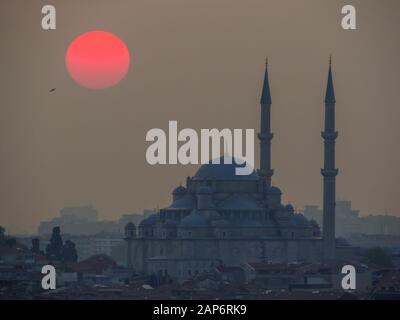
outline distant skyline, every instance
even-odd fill
[[[6,232],[12,234],[19,234],[17,235],[26,234],[36,234],[38,230],[39,226],[41,222],[50,221],[61,216],[59,211],[52,216],[44,220],[39,221],[34,225],[32,230],[22,228],[17,225],[11,225],[9,226],[5,225],[1,225],[6,228]],[[148,210],[152,211],[158,208],[143,208],[145,209],[135,212],[125,212],[118,214],[113,218],[109,218],[105,217],[105,218],[100,217],[97,221],[119,221],[124,215],[137,214],[145,216],[145,212],[144,211]],[[369,214],[364,214],[359,211],[360,217],[364,217],[373,215],[376,216],[392,216],[396,217],[400,216],[387,211],[385,212],[376,212]],[[304,207],[298,208],[300,207],[295,207],[296,212],[303,212],[305,208]],[[313,203],[303,205],[305,206],[312,206],[317,205]],[[347,199],[337,199],[337,201],[350,201]],[[317,209],[322,211],[322,207],[318,205]],[[357,207],[353,209],[358,211]],[[60,211],[65,208],[60,208]],[[86,207],[83,204],[82,207]],[[93,208],[96,209],[96,207]]]
[[[268,54],[272,105],[272,183],[282,189],[284,202],[301,209],[306,204],[322,204],[323,141],[320,133],[323,127],[324,98],[329,55],[333,54],[333,73],[336,97],[336,127],[340,134],[336,142],[337,176],[337,199],[350,199],[363,215],[389,212],[400,217],[398,194],[400,153],[399,102],[400,43],[398,37],[400,18],[400,3],[396,0],[367,0],[351,1],[357,10],[357,31],[345,31],[340,26],[342,1],[271,1],[203,0],[189,3],[181,0],[130,1],[126,0],[86,2],[52,0],[57,10],[57,31],[43,31],[40,26],[42,1],[5,0],[0,15],[2,46],[0,57],[3,64],[0,80],[1,131],[0,136],[0,224],[11,230],[16,226],[33,233],[39,222],[55,217],[62,207],[91,204],[97,208],[101,219],[117,219],[122,214],[169,205],[173,187],[195,173],[199,166],[149,166],[145,160],[146,132],[153,127],[167,129],[169,120],[177,120],[181,128],[253,128],[259,130],[260,98],[265,58]],[[102,91],[93,91],[79,87],[70,78],[65,66],[65,52],[71,42],[78,35],[91,30],[103,30],[114,33],[125,42],[131,54],[131,67],[125,79],[116,87]],[[256,141],[256,160],[260,150]]]

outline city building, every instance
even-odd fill
[[[97,210],[91,206],[83,206],[81,207],[67,207],[60,210],[59,216],[49,221],[42,221],[39,226],[38,231],[39,236],[46,236],[50,235],[54,227],[59,227],[66,233],[73,235],[90,235],[102,232],[117,233],[119,232],[119,225],[114,221],[110,221],[98,220]]]
[[[400,218],[396,216],[379,214],[376,215],[360,216],[359,210],[352,209],[351,201],[345,200],[340,201],[336,201],[335,214],[336,236],[347,238],[358,234],[375,235],[387,235],[400,236]],[[320,225],[322,225],[323,216],[322,211],[317,205],[305,205],[303,214],[306,218],[315,220]]]
[[[66,207],[60,210],[59,216],[49,221],[42,221],[39,226],[38,231],[39,236],[46,238],[51,234],[53,227],[60,227],[64,233],[75,236],[82,236],[95,235],[101,233],[116,234],[123,235],[125,225],[129,222],[139,224],[145,217],[155,212],[149,209],[144,210],[143,214],[134,213],[130,214],[123,214],[119,220],[102,220],[98,219],[98,214],[96,209],[91,206],[82,206],[80,207]]]

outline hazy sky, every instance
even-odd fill
[[[12,231],[26,230],[33,231],[41,220],[53,218],[63,206],[91,204],[97,208],[101,218],[116,219],[122,214],[169,204],[171,190],[195,172],[198,166],[149,166],[145,159],[145,135],[149,129],[159,127],[167,129],[168,120],[177,120],[180,128],[259,128],[259,101],[266,54],[269,58],[269,71],[272,94],[272,129],[275,135],[272,148],[273,183],[282,189],[285,201],[300,209],[305,204],[322,204],[322,183],[323,143],[320,133],[323,126],[324,97],[329,54],[333,54],[333,67],[337,104],[337,166],[340,170],[337,180],[338,199],[349,199],[364,214],[387,212],[400,215],[399,189],[400,93],[400,2],[396,0],[330,1],[304,0],[259,0],[136,0],[50,1],[2,0],[0,13],[1,60],[0,83],[0,160],[0,224]],[[80,88],[69,77],[64,63],[66,48],[77,35],[92,30],[102,30],[114,33],[126,42],[131,54],[132,64],[128,76],[116,87],[101,92]],[[341,6],[352,3],[357,9],[358,31],[346,31],[341,28]],[[57,31],[41,30],[41,7],[51,3],[57,8]],[[58,87],[55,93],[48,93],[52,87]]]

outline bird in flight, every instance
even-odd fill
[[[57,88],[53,88],[48,92],[54,92],[56,89]]]

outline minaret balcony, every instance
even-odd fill
[[[274,134],[272,133],[258,133],[258,139],[262,141],[267,140],[271,140],[273,138]]]
[[[337,131],[333,132],[327,132],[323,131],[322,133],[321,131],[321,135],[323,139],[328,140],[334,140],[338,137],[338,133]]]
[[[338,173],[338,169],[321,169],[321,174],[325,177],[335,177]]]
[[[274,172],[274,170],[272,169],[267,170],[261,169],[259,169],[258,172],[259,175],[263,177],[272,177],[272,176]]]

